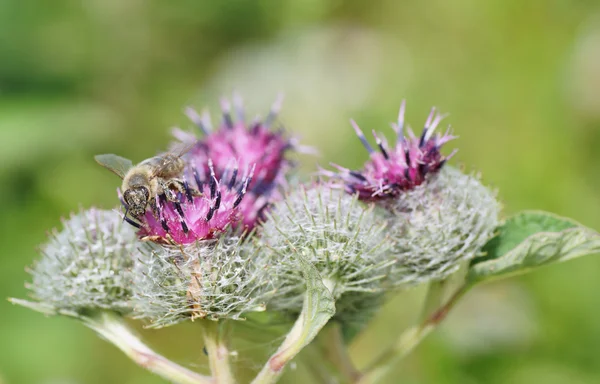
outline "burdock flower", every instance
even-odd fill
[[[498,223],[500,206],[495,197],[495,193],[482,185],[478,177],[464,174],[453,167],[447,166],[423,184],[401,194],[398,198],[386,205],[388,209],[389,234],[393,239],[395,244],[390,253],[397,260],[391,274],[394,285],[407,286],[433,280],[442,280],[457,270],[462,263],[471,260],[479,254],[482,248],[493,235]]]
[[[379,292],[390,268],[395,261],[386,257],[387,246],[385,228],[385,221],[381,219],[371,207],[364,207],[355,196],[350,196],[341,191],[325,185],[316,185],[308,187],[301,187],[291,192],[281,201],[275,204],[262,228],[260,241],[265,245],[265,251],[269,256],[279,283],[278,291],[269,308],[299,312],[304,295],[304,278],[299,267],[299,259],[303,259],[315,266],[334,299],[365,293],[369,294]]]
[[[436,112],[434,107],[425,123],[422,134],[417,138],[411,129],[407,127],[408,136],[405,136],[405,101],[401,104],[397,123],[392,125],[397,137],[394,145],[390,147],[386,141],[373,132],[379,151],[375,150],[369,143],[361,130],[355,122],[351,121],[357,135],[369,153],[371,158],[365,163],[363,170],[355,171],[334,165],[340,172],[321,171],[327,176],[334,178],[341,179],[347,192],[351,194],[357,193],[360,199],[366,201],[379,201],[398,197],[402,192],[413,189],[424,182],[428,174],[432,174],[440,170],[447,160],[452,157],[455,151],[448,156],[444,156],[439,152],[442,145],[455,138],[447,132],[443,135],[434,131],[444,117]]]
[[[262,215],[269,202],[278,197],[277,188],[287,183],[285,177],[291,166],[286,156],[287,150],[300,148],[293,139],[288,138],[282,130],[274,131],[272,127],[281,108],[282,98],[280,97],[273,105],[268,115],[264,120],[256,119],[250,123],[246,122],[242,99],[238,96],[234,96],[234,111],[236,118],[232,116],[230,101],[223,99],[221,105],[223,118],[218,128],[214,131],[209,114],[200,115],[191,108],[186,108],[186,114],[199,128],[203,136],[199,138],[180,130],[175,130],[174,134],[182,143],[196,143],[185,157],[189,165],[186,171],[186,177],[206,180],[210,178],[209,159],[213,163],[216,176],[220,178],[233,171],[233,179],[239,170],[245,170],[255,167],[253,180],[248,187],[248,194],[253,196],[241,202],[242,219],[243,225],[247,230],[253,228]]]
[[[174,363],[161,356],[144,344],[125,322],[122,315],[130,315],[133,308],[131,303],[134,278],[134,261],[136,249],[143,245],[138,242],[133,228],[123,222],[122,217],[115,211],[108,211],[89,209],[78,214],[63,222],[64,227],[62,231],[53,233],[49,241],[41,250],[43,257],[32,269],[33,281],[29,286],[35,302],[18,299],[9,299],[14,303],[48,315],[60,315],[75,319],[118,348],[139,365],[161,376],[170,382],[201,383],[211,381],[206,378]]]
[[[193,320],[198,318],[219,319],[239,319],[245,313],[265,310],[266,301],[273,290],[268,266],[261,261],[262,254],[252,239],[227,234],[217,239],[200,241],[182,246],[148,244],[139,248],[136,256],[135,279],[133,287],[134,316],[149,320],[152,327],[159,328],[187,320]]]
[[[237,176],[237,169],[229,173],[225,173],[224,177],[218,180],[209,160],[210,173],[207,180],[201,179],[195,174],[196,189],[192,189],[186,181],[184,195],[179,196],[180,201],[169,201],[162,195],[156,199],[156,210],[148,210],[138,224],[139,229],[138,236],[164,243],[188,244],[201,240],[213,239],[238,223],[244,214],[250,216],[254,214],[253,207],[256,203],[254,196],[247,196],[247,190],[252,178],[252,168],[246,175]],[[241,202],[246,199],[250,201],[243,207]],[[247,214],[245,210],[251,210]]]
[[[407,137],[404,133],[405,102],[402,102],[397,123],[392,125],[397,135],[396,144],[392,147],[374,133],[379,152],[372,148],[357,125],[352,122],[358,136],[371,155],[362,171],[353,171],[337,166],[339,173],[322,171],[328,176],[341,181],[347,193],[358,196],[361,200],[373,202],[385,209],[388,225],[388,234],[394,244],[389,254],[395,260],[390,277],[393,286],[408,286],[433,280],[442,280],[457,270],[461,264],[475,257],[493,234],[498,222],[499,206],[494,193],[482,185],[478,177],[467,175],[444,164],[456,151],[445,157],[440,152],[441,146],[453,138],[447,131],[444,135],[434,132],[443,118],[432,109],[421,135],[417,138],[409,127]]]
[[[53,231],[48,242],[39,250],[43,256],[31,269],[32,281],[28,286],[34,299],[40,303],[58,311],[63,310],[77,312],[84,310],[104,309],[125,313],[130,312],[131,279],[131,270],[133,266],[132,253],[136,245],[137,239],[133,230],[128,225],[124,225],[118,212],[94,209],[90,209],[71,216],[69,220],[63,221],[63,231]]]

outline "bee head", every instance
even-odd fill
[[[149,191],[146,187],[142,186],[130,188],[123,193],[123,197],[127,206],[128,211],[134,216],[137,217],[144,215],[145,213],[149,198]]]

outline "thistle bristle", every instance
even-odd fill
[[[383,289],[385,279],[392,261],[386,258],[386,251],[389,246],[385,241],[385,224],[371,209],[361,206],[356,197],[346,195],[343,191],[336,190],[324,185],[315,185],[306,187],[301,187],[287,195],[283,201],[274,204],[263,225],[260,240],[275,266],[278,275],[286,276],[270,304],[271,308],[298,312],[301,308],[304,291],[302,272],[298,268],[299,258],[306,260],[316,267],[334,297],[338,298],[348,292],[377,292]]]
[[[134,317],[148,320],[150,328],[158,328],[197,318],[240,320],[245,313],[264,310],[266,304],[273,292],[272,275],[266,263],[260,261],[261,254],[260,249],[254,241],[245,240],[230,233],[216,240],[201,241],[182,246],[158,246],[150,244],[138,248],[135,259],[133,290]]]
[[[357,136],[363,145],[370,154],[374,152],[373,148],[371,146],[368,142],[362,131],[358,125],[354,120],[350,120],[351,124],[354,129]]]
[[[398,137],[394,148],[387,149],[387,144],[373,129],[373,134],[380,152],[374,151],[355,121],[351,119],[351,124],[361,142],[369,153],[370,158],[365,164],[364,169],[357,172],[362,176],[358,176],[339,166],[340,173],[333,177],[344,182],[346,190],[350,193],[358,193],[360,199],[366,201],[379,201],[397,198],[401,193],[411,190],[425,182],[428,175],[438,172],[449,158],[441,155],[440,146],[454,138],[447,133],[442,136],[432,134],[445,115],[436,114],[436,109],[433,107],[425,123],[422,134],[417,138],[410,128],[406,129],[407,137],[404,133],[405,121],[405,101],[402,101],[398,116],[398,122],[390,124]],[[331,173],[320,173],[331,178]]]
[[[72,215],[69,219],[63,221],[63,230],[53,232],[48,241],[40,250],[42,257],[31,269],[33,279],[29,287],[34,299],[57,309],[78,312],[84,310],[104,309],[119,312],[124,314],[130,312],[129,300],[131,293],[131,269],[133,265],[131,254],[136,246],[136,237],[132,228],[124,224],[118,212],[94,209],[90,209]]]
[[[500,206],[496,200],[494,193],[481,184],[477,177],[466,175],[451,167],[444,167],[441,171],[432,177],[428,182],[402,194],[399,198],[386,203],[389,212],[387,220],[390,224],[389,233],[395,244],[390,253],[397,261],[391,275],[395,285],[404,286],[415,285],[424,282],[443,279],[456,271],[462,263],[475,257],[486,242],[491,238],[498,223]]]

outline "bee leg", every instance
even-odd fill
[[[161,244],[165,244],[170,245],[172,244],[164,237],[156,235],[152,236],[145,236],[140,239],[140,240],[145,242],[149,241]]]
[[[137,217],[136,216],[132,216],[134,220],[133,221],[131,217],[130,219],[130,213],[128,205],[120,198],[122,203],[125,208],[125,212],[123,216],[123,220],[136,228],[141,229],[142,225],[139,221],[141,220]]]
[[[181,195],[185,195],[191,203],[190,193],[188,194],[189,187],[186,188],[186,184],[184,181],[177,179],[170,179],[165,181],[164,180],[163,188],[171,194],[170,201],[175,201],[178,196],[176,195],[175,191],[179,192]]]
[[[167,180],[162,179],[158,179],[158,184],[157,195],[163,199],[163,201],[172,201],[176,200],[173,195],[173,191],[169,188],[169,181]]]
[[[151,200],[150,198],[149,204],[153,213],[154,217],[157,218],[159,214],[157,204],[156,205],[156,201],[153,197]]]
[[[189,229],[185,221],[185,215],[180,202],[176,194],[170,186],[173,184],[171,180],[159,180],[159,184],[162,194],[159,195],[159,199],[165,202],[172,202],[178,214],[181,227],[185,234],[189,233]],[[163,228],[165,227],[163,224]]]
[[[149,236],[145,236],[140,239],[142,241],[149,241],[161,244],[168,245],[178,245],[169,233],[167,233],[164,237],[157,235]]]
[[[189,183],[185,180],[174,179],[170,180],[174,189],[176,189],[187,197],[188,202],[193,202],[193,197],[202,196],[201,191],[190,187]]]
[[[139,229],[143,226],[142,225],[135,221],[131,219],[127,216],[124,216],[123,219],[129,224]]]
[[[178,203],[179,203],[179,200],[177,194],[171,189],[165,189],[165,195],[167,200],[171,202]]]

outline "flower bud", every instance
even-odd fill
[[[151,321],[150,327],[158,328],[175,324],[188,319],[205,318],[214,319],[240,319],[244,313],[264,310],[266,301],[272,289],[267,266],[260,262],[260,250],[251,239],[224,235],[218,239],[208,240],[178,246],[147,243],[145,247],[140,247],[136,262],[133,292],[135,317]]]
[[[129,312],[130,308],[131,269],[133,265],[132,252],[136,245],[136,236],[133,229],[123,223],[119,214],[113,211],[90,209],[71,216],[69,220],[63,221],[64,230],[52,233],[50,239],[41,249],[42,257],[33,267],[31,271],[33,278],[32,283],[28,285],[34,299],[57,309],[77,311],[93,309],[105,309],[125,313]]]
[[[391,277],[394,285],[413,285],[427,281],[444,279],[458,269],[461,263],[475,257],[484,245],[492,236],[497,225],[500,206],[495,197],[495,193],[481,184],[478,177],[464,174],[455,168],[446,166],[419,186],[400,195],[397,199],[388,201],[390,233],[395,243],[392,253],[396,260]]]
[[[305,290],[304,279],[297,259],[301,258],[313,264],[319,272],[325,285],[336,300],[345,294],[370,293],[382,290],[382,283],[394,261],[385,258],[387,246],[385,231],[385,221],[378,217],[373,210],[362,205],[355,196],[351,196],[322,184],[308,187],[301,187],[288,194],[283,201],[275,204],[263,226],[261,241],[265,244],[279,285],[277,294],[272,301],[269,308],[288,310],[296,313],[301,308]]]

